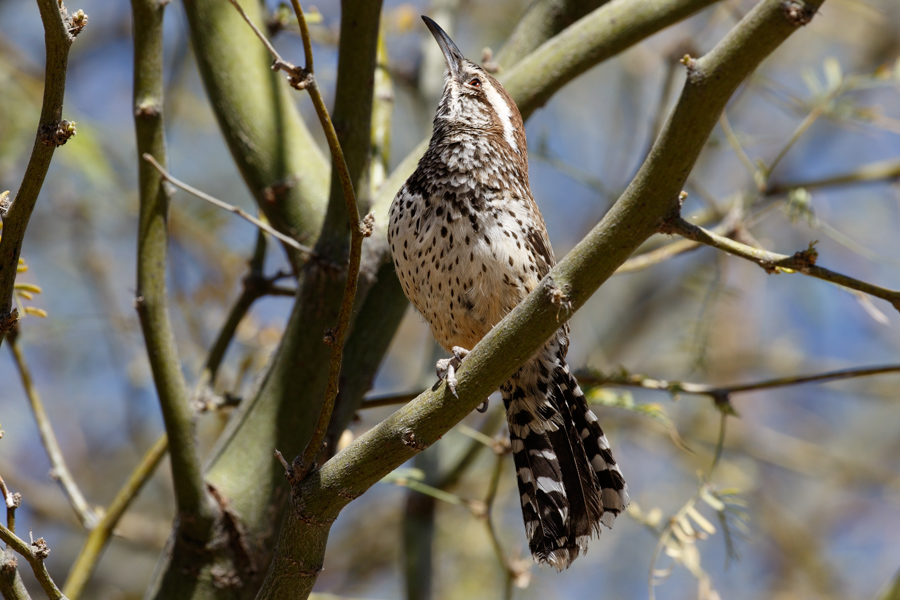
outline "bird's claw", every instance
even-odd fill
[[[477,408],[476,406],[476,411],[480,413],[484,413],[488,410],[489,406],[489,400],[487,399],[481,403]]]
[[[448,388],[454,397],[458,397],[457,388],[456,368],[458,368],[462,361],[469,352],[468,350],[457,346],[452,347],[453,357],[438,360],[436,364],[436,372],[439,379],[446,381]]]

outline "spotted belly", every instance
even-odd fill
[[[436,340],[448,351],[455,345],[470,349],[497,323],[534,288],[538,281],[534,258],[506,221],[515,222],[507,213],[489,212],[473,218],[457,214],[448,206],[421,206],[417,209],[395,202],[391,210],[389,237],[396,271],[407,296],[429,325]]]

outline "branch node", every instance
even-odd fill
[[[360,221],[359,226],[359,230],[362,235],[367,238],[371,236],[374,230],[375,222],[375,217],[373,212],[370,212]]]
[[[265,187],[262,192],[262,196],[264,201],[270,204],[276,204],[288,194],[292,188],[296,186],[297,181],[296,177],[288,177],[288,178]]]
[[[32,539],[31,542],[31,546],[33,549],[35,557],[40,560],[44,560],[49,556],[50,550],[46,542],[42,536],[36,540]]]
[[[286,73],[289,84],[294,88],[298,90],[303,90],[309,87],[314,87],[316,83],[312,72],[303,67],[296,66],[291,63],[277,57],[273,62],[272,69],[276,71],[280,70]]]
[[[424,450],[428,446],[417,441],[416,433],[410,430],[406,430],[402,435],[401,440],[403,444],[414,449],[418,451]]]
[[[76,37],[84,29],[88,22],[88,17],[83,10],[79,10],[73,15],[65,19],[68,32],[72,37]],[[61,3],[60,6],[63,8]]]
[[[134,116],[137,118],[152,118],[159,117],[161,113],[160,109],[156,102],[146,101],[138,104],[134,112]]]
[[[72,137],[76,134],[76,123],[68,121],[63,119],[58,121],[41,125],[38,131],[38,136],[42,144],[48,147],[58,147],[63,145]]]
[[[818,242],[818,239],[810,242],[807,249],[793,253],[791,261],[796,264],[796,268],[802,272],[804,272],[813,266],[815,266],[818,256],[818,252],[815,246]]]
[[[572,312],[572,302],[569,296],[571,290],[569,285],[564,285],[561,289],[548,275],[547,280],[547,293],[551,302],[558,307],[556,318],[559,322],[559,313],[562,308],[566,309],[567,314]]]
[[[325,328],[323,339],[323,343],[328,346],[333,346],[336,341],[337,331],[335,327]]]
[[[785,15],[790,23],[797,27],[802,27],[809,23],[812,19],[816,11],[805,4],[805,3],[798,0],[786,0],[782,6]]]
[[[9,199],[10,191],[4,191],[0,193],[0,221],[5,218],[12,204],[12,203]]]
[[[0,314],[0,334],[14,330],[19,320],[18,310],[14,307],[11,312],[4,314]]]

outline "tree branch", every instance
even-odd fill
[[[194,437],[194,424],[168,311],[165,272],[168,239],[167,224],[170,195],[159,172],[147,161],[139,159],[140,214],[138,235],[136,308],[139,316],[169,441],[172,473],[179,516],[179,528],[194,540],[203,540],[208,533],[215,517],[215,508],[209,496],[201,473],[199,452]],[[164,5],[154,0],[132,0],[135,51],[134,64],[134,110],[138,155],[149,154],[164,166],[166,156],[163,120],[162,26]]]
[[[297,110],[295,100],[277,75],[260,66],[270,63],[266,50],[261,47],[238,13],[218,0],[193,0],[184,4],[192,45],[203,50],[195,54],[207,94],[233,158],[257,204],[273,227],[305,245],[313,246],[324,218],[329,167]],[[243,5],[252,20],[263,22],[261,5],[256,1],[244,0]],[[288,254],[296,272],[304,264],[306,256],[287,247]]]
[[[87,18],[82,11],[70,18],[61,0],[37,0],[45,33],[46,60],[44,90],[40,119],[32,152],[22,182],[14,200],[3,216],[0,240],[0,324],[4,325],[0,330],[0,344],[3,340],[4,333],[12,328],[9,321],[15,322],[16,316],[11,312],[16,274],[26,229],[41,189],[56,147],[62,145],[75,134],[75,124],[61,119],[66,80],[68,52],[75,36],[86,24]]]
[[[495,61],[502,67],[510,67],[532,52],[545,42],[609,0],[539,0],[530,4],[525,13],[518,22],[509,38],[495,57]]]
[[[632,183],[602,221],[543,279],[539,286],[476,346],[458,370],[458,398],[451,394],[445,384],[418,397],[367,432],[293,489],[294,507],[284,522],[270,573],[279,573],[278,579],[262,590],[258,598],[307,597],[320,571],[330,526],[344,506],[402,463],[439,439],[451,427],[460,421],[532,354],[657,228],[660,221],[678,209],[677,197],[728,99],[751,71],[794,31],[811,19],[821,2],[817,0],[807,3],[766,0],[752,9],[708,55],[688,62],[688,77],[680,99],[648,157]]]
[[[606,375],[590,373],[578,373],[578,380],[585,385],[606,385],[641,388],[668,392],[675,395],[680,394],[703,395],[711,397],[718,402],[722,401],[727,402],[729,397],[733,394],[818,382],[824,382],[900,372],[900,365],[885,365],[881,366],[852,368],[809,375],[794,375],[755,382],[722,386],[716,386],[687,382],[660,380],[638,375],[622,374]]]
[[[164,433],[144,455],[123,486],[116,495],[97,524],[90,532],[71,568],[64,586],[64,592],[71,600],[75,600],[81,596],[88,581],[94,572],[118,522],[144,485],[150,478],[165,455],[168,447],[167,437]]]
[[[660,232],[678,234],[687,239],[711,246],[755,263],[770,273],[788,273],[797,272],[843,286],[887,301],[900,312],[900,292],[873,285],[815,265],[818,255],[812,243],[807,250],[799,251],[790,256],[775,253],[749,246],[720,235],[688,222],[679,216],[666,221],[660,228]]]
[[[67,600],[66,596],[61,592],[53,581],[43,562],[51,551],[42,537],[27,543],[0,523],[0,539],[4,542],[13,550],[27,560],[31,567],[37,580],[48,597],[53,600]]]
[[[295,475],[301,480],[315,465],[315,459],[321,450],[331,418],[338,389],[344,346],[357,289],[363,238],[372,234],[371,214],[364,223],[360,220],[356,195],[354,191],[354,176],[350,171],[339,138],[314,78],[313,59],[306,21],[298,0],[292,0],[304,41],[308,73],[310,80],[307,87],[328,142],[346,214],[345,222],[350,222],[350,256],[343,296],[336,326],[326,332],[326,344],[332,346],[325,396],[316,426],[299,461],[300,472]],[[352,14],[345,2],[342,14],[342,40],[340,57],[353,50],[344,46],[343,41],[346,35],[358,43],[359,37],[357,30],[361,21],[365,23],[366,32],[374,28],[359,14]],[[369,140],[368,134],[371,111],[371,86],[369,92],[368,110],[362,109],[365,122],[355,124],[365,126],[363,136],[355,141],[357,170],[356,177],[357,183],[364,172]],[[380,14],[380,0],[369,2],[354,2],[353,7],[363,5],[375,8],[375,40],[370,44],[373,50],[377,41],[378,21]],[[339,74],[355,68],[364,68],[368,65],[358,65],[352,59],[349,64],[341,59],[339,63]],[[371,52],[371,66],[364,74],[371,74],[374,70],[375,53]],[[335,196],[334,188],[328,211],[330,216]],[[350,106],[349,95],[346,91],[342,96]],[[326,216],[325,228],[329,227],[330,218]],[[355,73],[354,81],[359,82],[359,73]],[[355,97],[356,104],[367,104]],[[349,122],[345,121],[344,126],[353,129]],[[336,229],[340,229],[340,225],[331,225]],[[336,112],[341,105],[336,103]]]

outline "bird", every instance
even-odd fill
[[[455,370],[467,354],[494,326],[536,287],[556,263],[544,221],[530,190],[526,139],[520,111],[503,86],[481,66],[465,58],[448,34],[429,17],[421,17],[442,50],[446,63],[443,91],[435,114],[429,147],[391,204],[388,221],[388,238],[396,273],[407,298],[428,323],[436,341],[453,356],[437,362],[438,375],[446,380],[451,393],[456,394]],[[533,559],[561,571],[587,549],[588,540],[600,533],[600,524],[610,527],[629,502],[626,483],[610,449],[610,445],[566,361],[569,327],[565,324],[501,386],[528,543]]]

